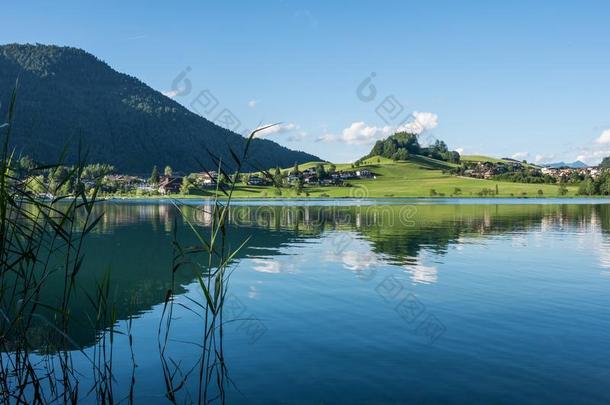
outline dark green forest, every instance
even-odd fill
[[[88,152],[87,161],[109,163],[124,173],[142,174],[149,173],[152,167],[170,165],[177,170],[189,172],[214,168],[216,164],[207,151],[211,151],[229,167],[233,161],[229,147],[240,155],[246,141],[243,136],[223,128],[192,112],[133,77],[116,71],[96,57],[80,49],[56,46],[11,44],[0,46],[0,100],[4,117],[9,97],[18,80],[16,111],[13,132],[13,145],[18,155],[28,155],[40,162],[58,162],[65,148],[69,151],[63,161],[69,164],[76,161],[80,142]],[[253,168],[286,167],[294,164],[321,160],[315,156],[283,147],[270,140],[257,139],[250,145],[249,160]]]

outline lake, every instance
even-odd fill
[[[560,201],[514,200],[491,200],[287,201],[240,201],[232,208],[226,245],[234,248],[249,237],[247,245],[234,257],[224,312],[223,352],[226,365],[226,400],[230,403],[333,403],[481,402],[506,403],[610,403],[610,205],[598,200]],[[111,281],[110,295],[116,304],[115,328],[125,333],[130,328],[134,343],[130,347],[126,334],[116,334],[113,345],[115,392],[126,395],[135,364],[135,398],[140,402],[165,403],[163,374],[159,366],[158,328],[172,274],[173,239],[192,244],[196,240],[182,216],[204,232],[212,220],[204,202],[188,201],[181,207],[182,215],[167,201],[108,201],[97,207],[107,213],[86,242],[84,267],[78,283],[87,291],[109,270]],[[200,315],[192,308],[204,299],[193,272],[176,272],[177,297],[171,339],[171,361],[188,370],[199,354],[198,337],[202,332]],[[100,330],[75,327],[70,339],[84,351],[74,351],[74,362],[83,374],[84,388],[91,368],[84,356],[93,356]],[[85,294],[76,295],[72,308],[75,319],[89,319],[91,310]],[[188,382],[179,395],[179,401],[192,401]]]

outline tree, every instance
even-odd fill
[[[160,178],[158,170],[156,165],[155,165],[152,170],[149,182],[154,185],[158,185],[159,183]]]
[[[191,181],[187,176],[183,177],[180,190],[181,194],[186,195],[190,194],[192,187]]]
[[[448,152],[448,148],[445,142],[437,139],[430,149],[434,153],[442,154],[446,152]]]
[[[223,186],[227,184],[228,184],[228,180],[226,175],[223,173],[219,173],[217,183],[218,181],[219,186]]]
[[[461,157],[458,151],[447,151],[442,153],[441,152],[441,156],[442,160],[452,163],[459,164],[460,162]]]
[[[561,184],[560,182],[558,193],[560,196],[564,196],[568,194],[568,190],[565,184],[562,182]]]
[[[232,178],[232,182],[236,184],[241,182],[241,175],[240,173],[236,171],[233,175]]]
[[[331,173],[331,174],[336,172],[336,165],[331,163],[329,167],[329,173]]]
[[[25,184],[26,189],[31,192],[38,194],[44,193],[46,191],[45,189],[44,180],[44,176],[40,175],[36,175],[38,176],[31,176],[26,179]]]
[[[610,172],[606,172],[600,179],[599,192],[600,194],[605,195],[610,195]]]
[[[82,173],[81,178],[91,180],[97,180],[102,178],[105,176],[115,172],[114,166],[107,164],[103,164],[97,163],[95,164],[91,164],[84,167]]]
[[[280,169],[278,165],[275,169],[273,177],[273,181],[274,181],[276,187],[281,187],[281,186],[283,182],[283,177]]]
[[[18,174],[19,177],[21,178],[25,176],[31,172],[36,166],[34,160],[30,157],[26,155],[27,156],[23,156],[18,160],[16,170]]]
[[[317,164],[315,169],[318,179],[322,179],[326,177],[326,174],[325,169],[323,164],[319,163]]]
[[[167,176],[171,176],[173,175],[173,171],[172,169],[169,165],[165,167],[164,171],[164,175]]]
[[[291,174],[296,176],[300,175],[300,173],[299,166],[297,162],[295,162],[293,169]]]
[[[299,178],[296,182],[295,185],[295,189],[296,195],[301,195],[301,194],[303,190],[303,183],[302,179]]]
[[[57,195],[64,196],[69,194],[72,188],[71,182],[74,180],[70,178],[70,170],[65,166],[58,166],[50,171],[48,175],[49,184],[49,188],[53,194]]]
[[[578,193],[582,195],[589,195],[589,196],[597,194],[596,191],[595,183],[591,178],[587,178],[586,180],[579,185],[579,189]]]
[[[603,168],[610,168],[610,156],[605,158],[604,158],[602,162],[600,163],[600,167]]]
[[[409,155],[408,151],[406,149],[402,148],[397,151],[397,152],[393,154],[392,159],[396,161],[402,160],[403,161],[408,159]]]

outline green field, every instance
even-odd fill
[[[502,159],[479,155],[463,155],[460,160],[463,162],[479,162],[486,163],[484,162],[493,163],[511,163],[515,162],[514,160]],[[528,163],[524,166],[532,168],[538,167],[536,165]]]
[[[478,155],[462,155],[460,159],[461,161],[470,162],[488,162],[493,163],[508,162],[505,160],[486,156]]]
[[[540,197],[538,190],[542,190],[542,197],[559,197],[557,185],[541,184],[530,184],[494,181],[455,176],[443,173],[442,169],[449,169],[455,165],[423,157],[415,157],[407,161],[400,161],[396,162],[389,159],[373,157],[366,160],[359,168],[365,168],[371,170],[375,175],[376,179],[352,180],[348,182],[351,186],[330,187],[314,186],[304,186],[302,194],[297,196],[293,188],[283,188],[279,191],[271,186],[251,186],[243,184],[238,185],[234,196],[244,198],[313,197],[328,197],[332,198],[353,197],[359,198],[408,197],[430,197],[432,188],[436,191],[438,197],[479,197],[478,193],[483,189],[498,190],[498,197]],[[565,197],[576,197],[577,187],[568,187],[569,192]],[[337,170],[346,170],[351,169],[351,164],[336,164]],[[316,162],[299,165],[300,170],[315,166]],[[211,193],[205,193],[197,197],[211,195]],[[325,163],[327,170],[331,163]]]

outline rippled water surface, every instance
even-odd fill
[[[230,384],[227,396],[229,402],[327,403],[482,402],[509,403],[610,403],[610,206],[587,200],[578,204],[466,202],[458,204],[417,201],[353,204],[327,202],[321,203],[239,204],[232,209],[228,244],[235,246],[250,236],[248,245],[235,260],[225,312],[226,329],[223,343]],[[111,268],[119,329],[125,329],[128,316],[137,315],[132,325],[136,363],[136,397],[153,403],[163,401],[163,378],[158,366],[157,328],[170,275],[173,233],[187,242],[192,236],[173,206],[165,203],[105,203],[100,206],[107,214],[88,241],[81,286],[91,282]],[[183,310],[176,314],[173,359],[186,365],[199,349],[189,341],[200,332],[201,320],[191,311]],[[131,359],[125,336],[118,336],[115,343],[116,380],[128,381],[131,375]],[[182,303],[202,300],[192,273],[177,274]],[[205,230],[211,218],[203,207],[191,202],[183,214]],[[95,340],[95,333],[83,332],[74,334],[75,341],[87,350]],[[76,316],[87,317],[87,304],[75,302]]]

